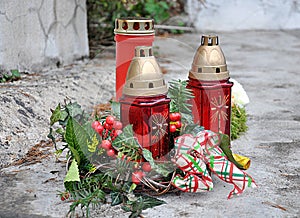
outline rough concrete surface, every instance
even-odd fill
[[[41,70],[44,66],[55,65],[63,65],[71,63],[75,60],[83,57],[87,57],[89,53],[87,30],[87,25],[86,0],[29,0],[25,1],[13,0],[2,0],[0,3],[0,66],[6,70],[17,69],[24,71]]]
[[[227,196],[232,187],[213,176],[214,189],[206,193],[183,193],[179,196],[172,194],[161,196],[168,204],[146,210],[141,214],[145,217],[298,217],[300,213],[300,205],[298,198],[300,191],[299,149],[300,141],[300,98],[300,79],[298,67],[300,63],[300,30],[289,31],[253,31],[218,33],[221,45],[232,77],[242,83],[249,96],[251,103],[247,106],[249,131],[239,139],[232,142],[232,148],[234,152],[250,157],[252,161],[251,167],[247,172],[255,179],[259,187],[255,189],[248,189],[240,196],[227,200]],[[31,147],[42,140],[46,140],[49,126],[50,108],[53,108],[67,96],[77,101],[88,111],[92,111],[94,105],[107,102],[114,94],[114,54],[107,50],[99,59],[83,62],[57,69],[48,69],[35,74],[22,75],[22,80],[12,83],[0,84],[0,120],[1,124],[0,129],[0,188],[0,217],[65,217],[70,204],[62,202],[56,195],[58,190],[63,190],[63,180],[65,172],[65,163],[61,161],[57,162],[51,153],[55,149],[43,146],[45,153],[51,155],[34,164],[26,164],[3,167],[23,156]],[[156,37],[155,48],[160,65],[168,71],[165,75],[166,80],[177,78],[186,79],[194,53],[199,44],[201,34],[196,33],[164,38]],[[92,212],[92,217],[127,217],[120,208],[105,205]]]

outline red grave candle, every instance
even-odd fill
[[[154,39],[154,19],[136,18],[137,19],[129,18],[122,18],[120,19],[116,19],[115,24],[115,28],[114,33],[115,31],[116,51],[116,100],[118,101],[122,95],[123,86],[124,86],[128,69],[130,65],[131,61],[134,56],[134,51],[136,46],[152,46]]]
[[[132,123],[134,134],[141,146],[151,151],[153,158],[158,159],[166,154],[170,151],[169,142],[169,109],[170,99],[166,97],[167,88],[160,69],[152,53],[152,47],[141,46],[136,48],[135,56],[132,61],[127,74],[126,83],[123,90],[123,94],[120,100],[121,110],[121,120],[124,126]]]
[[[218,36],[202,36],[201,40],[201,44],[195,55],[189,75],[188,87],[192,90],[195,97],[192,102],[193,106],[192,110],[195,123],[198,123],[206,129],[216,132],[226,134],[230,137],[231,111],[231,88],[233,83],[229,81],[229,73],[227,70],[227,64],[223,53],[219,45]]]

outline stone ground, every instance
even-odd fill
[[[160,197],[169,204],[149,209],[143,212],[143,217],[300,217],[300,203],[297,198],[300,194],[300,150],[300,100],[300,74],[297,66],[300,65],[300,29],[289,31],[260,31],[226,32],[217,33],[232,77],[242,83],[250,98],[250,103],[247,107],[249,131],[231,144],[234,152],[250,157],[253,162],[248,172],[256,181],[259,187],[255,189],[248,189],[240,196],[227,201],[227,196],[232,187],[214,178],[214,191],[195,194],[183,193],[179,196],[170,194]],[[63,180],[65,172],[65,162],[61,159],[57,161],[52,153],[54,149],[46,142],[49,126],[50,108],[53,108],[67,97],[81,104],[85,110],[92,111],[94,105],[107,102],[114,94],[114,72],[115,66],[113,48],[106,48],[99,58],[56,69],[47,69],[42,72],[31,73],[22,75],[22,79],[16,82],[0,85],[0,188],[0,217],[65,217],[69,204],[60,201],[56,192],[63,189]],[[177,78],[186,79],[194,53],[199,43],[201,34],[192,33],[174,37],[156,38],[155,44],[158,60],[167,72],[165,76],[166,80]],[[92,212],[92,217],[128,217],[119,207],[111,208],[105,205]],[[31,157],[24,155],[30,150]]]

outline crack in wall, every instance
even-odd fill
[[[4,16],[7,21],[11,23],[12,23],[12,20],[8,19],[10,18],[8,17],[6,12],[4,12],[0,11],[0,15]]]
[[[12,23],[16,21],[16,20],[24,17],[28,15],[29,14],[25,14],[19,15],[12,19],[11,20],[7,14],[7,12],[4,12],[0,11],[0,15],[5,16],[5,18],[8,22]]]
[[[87,12],[77,0],[74,0],[75,5],[72,16],[65,26],[62,21],[58,21],[57,16],[57,0],[53,0],[53,8],[54,20],[50,25],[47,31],[46,30],[43,23],[41,16],[41,12],[43,4],[44,4],[44,0],[42,0],[41,4],[38,10],[37,11],[39,22],[42,29],[43,33],[45,37],[45,46],[43,52],[43,53],[46,58],[47,42],[49,38],[49,35],[54,27],[59,24],[60,25],[65,29],[67,29],[71,24],[77,37],[79,37],[79,33],[77,29],[76,22],[75,22],[77,15],[77,10],[80,9],[84,12]]]
[[[72,23],[73,28],[77,37],[78,37],[78,33],[76,25],[75,20],[77,16],[77,9],[80,8],[81,4],[80,6],[76,0],[74,0],[75,4],[75,9],[74,7],[73,15],[68,24],[71,24]]]
[[[44,3],[44,0],[42,0],[41,4],[38,9],[37,12],[37,14],[40,26],[42,30],[45,37],[47,38],[47,36],[45,28],[43,24],[42,19],[40,14],[40,10],[41,10]]]
[[[11,13],[11,10],[15,10],[14,7],[0,10],[0,16],[3,16],[5,25],[10,28],[15,28],[21,25],[19,24],[13,24],[14,21],[25,16],[30,16],[31,25],[36,25],[38,33],[37,43],[40,43],[39,50],[41,52],[40,57],[34,59],[37,63],[26,63],[23,67],[32,69],[35,66],[42,66],[42,64],[48,64],[49,60],[53,65],[53,60],[60,62],[67,60],[67,62],[74,58],[75,53],[78,55],[78,51],[82,56],[86,56],[86,44],[83,37],[83,41],[80,34],[85,34],[82,31],[82,19],[78,19],[78,16],[82,16],[82,12],[86,13],[86,10],[84,6],[84,0],[61,1],[53,0],[42,0],[37,4],[33,6],[29,4],[25,3],[21,6],[18,9],[13,15],[17,15],[14,17],[10,17],[8,13]],[[66,37],[71,37],[70,45],[65,45],[65,43],[60,43],[67,41]],[[76,51],[69,54],[63,51],[72,51],[72,49]],[[18,34],[22,34],[21,38],[25,35],[23,33],[15,33]],[[18,50],[22,50],[22,48],[15,48]],[[35,36],[34,33],[29,35]],[[21,16],[17,14],[21,12]],[[5,58],[9,58],[8,54]],[[17,64],[12,62],[12,65]],[[12,27],[8,26],[13,25]],[[23,6],[24,10],[22,10]],[[75,44],[80,43],[82,44]]]

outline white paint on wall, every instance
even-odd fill
[[[205,0],[204,5],[198,0],[187,0],[187,9],[190,21],[195,26],[197,30],[232,31],[238,30],[261,29],[293,29],[300,28],[300,0]]]
[[[16,0],[0,0],[0,66],[5,69],[15,69],[32,71],[41,69],[44,66],[52,65],[57,63],[64,64],[68,64],[77,59],[88,56],[89,52],[88,44],[87,25],[87,20],[85,0],[28,0],[24,1]]]

